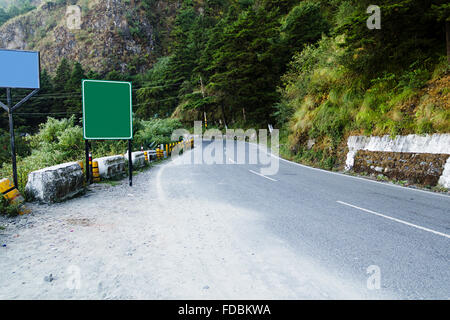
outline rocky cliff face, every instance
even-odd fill
[[[43,1],[37,9],[9,21],[0,28],[0,48],[30,50],[37,50],[41,52],[41,66],[53,74],[63,56],[72,61],[79,61],[85,68],[104,73],[113,70],[127,71],[134,68],[140,71],[150,66],[156,60],[155,45],[155,27],[145,17],[145,13],[137,7],[138,1],[126,0],[84,0],[75,2],[81,12],[81,24],[79,29],[73,29],[73,11],[67,11],[68,6],[57,1]],[[174,15],[179,2],[155,1],[155,10],[163,10]],[[139,25],[139,34],[131,30],[130,20],[134,26]]]

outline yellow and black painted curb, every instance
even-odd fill
[[[164,151],[161,149],[157,148],[156,151],[157,159],[159,160],[163,158],[164,156]]]
[[[0,181],[0,193],[4,195],[2,196],[7,199],[9,203],[14,204],[22,204],[19,209],[19,214],[21,215],[26,214],[30,212],[22,203],[24,202],[24,198],[23,197],[18,190],[11,181],[10,179],[6,178],[1,180]]]
[[[98,163],[97,161],[93,161],[92,164],[92,168],[93,182],[100,182],[100,176],[99,172]]]
[[[77,161],[77,162],[80,166],[82,170],[82,171],[84,175],[84,162],[82,161]]]

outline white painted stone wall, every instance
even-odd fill
[[[353,168],[355,156],[358,150],[376,151],[383,152],[400,152],[419,153],[442,154],[450,154],[450,134],[434,134],[432,135],[417,135],[397,136],[394,140],[387,135],[380,137],[350,136],[347,143],[349,151],[347,156],[345,169],[349,170]],[[450,158],[446,164],[442,175],[438,183],[449,189],[450,187]]]
[[[44,203],[51,203],[61,201],[74,196],[84,189],[84,176],[80,165],[76,162],[71,162],[58,165],[32,172],[28,175],[28,179],[25,191],[35,199]]]
[[[109,179],[117,176],[125,172],[125,160],[123,156],[118,155],[116,156],[111,156],[98,158],[93,160],[98,162],[99,173],[101,177],[102,178]]]

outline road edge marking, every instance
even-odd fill
[[[403,220],[392,217],[367,209],[356,206],[342,201],[336,201],[337,203],[357,209],[358,209],[365,212],[378,216],[394,221],[400,223],[425,231],[438,235],[445,237],[450,239],[450,235],[440,232],[424,227],[413,224]]]
[[[285,162],[298,166],[308,169],[325,173],[332,174],[349,178],[357,179],[362,181],[374,183],[384,186],[393,187],[403,190],[408,191],[413,191],[420,192],[426,194],[438,196],[443,197],[449,199],[450,195],[429,191],[418,189],[411,188],[397,185],[378,181],[371,180],[366,178],[354,176],[347,174],[339,172],[335,172],[323,169],[313,167],[285,159],[280,156],[275,155],[270,152],[263,150],[266,154],[272,157]],[[248,143],[255,146],[261,150],[258,144],[252,143]]]
[[[260,173],[256,172],[252,170],[249,170],[250,172],[257,175],[265,178],[272,181],[277,182],[278,180],[268,177]]]

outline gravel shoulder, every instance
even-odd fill
[[[138,248],[143,251],[151,247],[154,240],[155,228],[148,216],[159,206],[151,192],[151,180],[154,168],[134,176],[134,188],[128,187],[126,178],[115,186],[106,183],[91,185],[85,195],[65,202],[51,205],[27,204],[32,211],[31,214],[11,219],[2,218],[0,224],[7,227],[0,231],[0,242],[7,245],[0,248],[0,292],[0,299],[75,299],[79,298],[96,299],[141,297],[125,290],[117,289],[124,285],[130,287],[134,285],[133,269],[144,257],[138,255]]]

